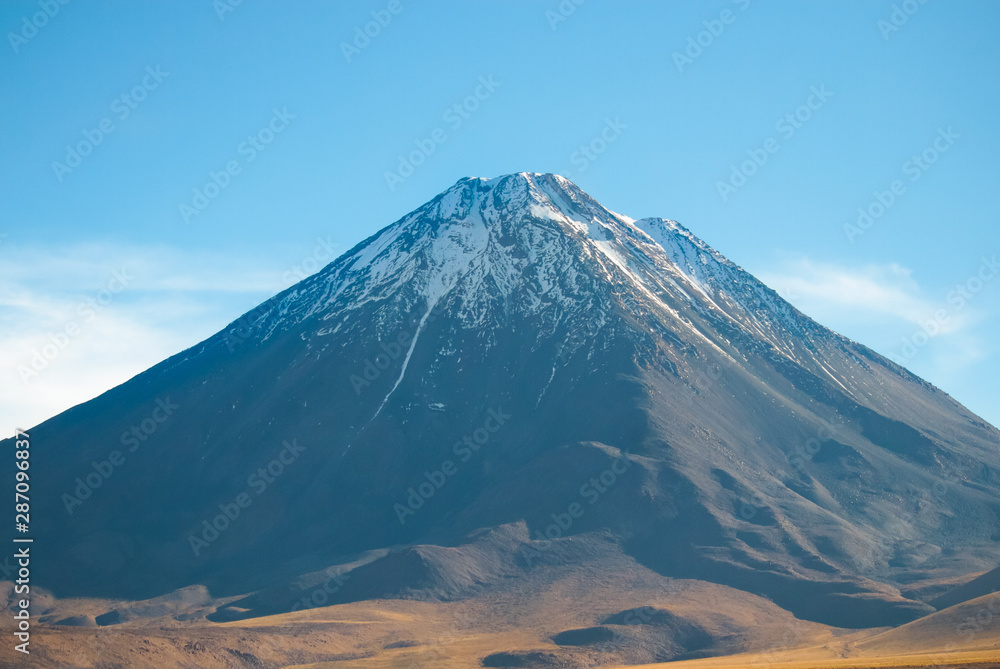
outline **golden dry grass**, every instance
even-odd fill
[[[241,669],[250,666],[326,669],[464,669],[481,666],[482,658],[496,652],[520,650],[547,651],[576,659],[580,666],[605,666],[610,658],[593,649],[557,647],[549,638],[556,632],[594,624],[608,614],[641,605],[666,605],[677,614],[719,632],[721,639],[728,629],[738,630],[744,654],[643,666],[676,669],[724,669],[742,667],[785,669],[846,669],[937,666],[1000,667],[1000,609],[1000,602],[982,597],[891,630],[843,630],[798,620],[768,601],[731,588],[689,580],[662,597],[611,577],[604,583],[563,579],[538,592],[512,594],[499,598],[446,603],[387,600],[360,602],[226,623],[162,619],[135,621],[102,628],[36,626],[31,656],[26,660],[7,643],[0,647],[0,667],[156,668]],[[84,609],[100,610],[99,603],[84,602]],[[796,648],[776,649],[788,645],[789,629]]]
[[[960,667],[1000,667],[1000,649],[994,650],[904,654],[881,656],[865,656],[842,658],[823,657],[824,652],[813,649],[802,649],[795,651],[766,654],[744,654],[696,660],[629,666],[630,669],[850,669]],[[608,669],[625,669],[623,665]]]
[[[679,669],[734,669],[738,667],[771,667],[775,669],[850,669],[894,667],[1000,667],[1000,593],[968,601],[893,629],[864,633],[829,643],[767,653],[748,653],[723,657],[659,664],[643,665],[644,669],[662,668]]]

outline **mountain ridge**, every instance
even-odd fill
[[[612,212],[561,176],[521,173],[491,179],[467,178],[205,340],[112,390],[33,429],[43,471],[40,533],[61,552],[43,560],[43,576],[57,594],[146,598],[196,584],[226,595],[250,594],[369,551],[391,551],[379,559],[405,565],[401,594],[462,597],[463,562],[425,562],[454,553],[418,546],[460,547],[474,532],[524,523],[531,538],[558,518],[573,518],[559,539],[580,544],[559,567],[566,569],[610,540],[629,559],[666,576],[703,579],[764,595],[802,618],[848,627],[900,623],[932,609],[901,594],[900,585],[990,569],[1000,500],[1000,433],[939,390],[865,347],[822,327],[683,227],[664,218],[634,219]],[[179,409],[70,515],[58,501],[95,462],[105,462],[124,428],[142,422],[157,398],[173,398]],[[285,440],[302,445],[302,453],[257,493],[246,477],[279,457]],[[242,493],[251,501],[200,553],[188,547]],[[403,524],[393,506],[428,479],[443,480]],[[592,503],[579,492],[586,482],[611,470],[619,456],[629,465]],[[346,592],[376,592],[381,566],[361,567]],[[487,433],[483,423],[492,408],[512,417],[499,430]],[[480,447],[464,461],[451,446],[468,437]],[[501,579],[477,584],[473,590],[503,587]],[[448,461],[455,472],[436,477]]]

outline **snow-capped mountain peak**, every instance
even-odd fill
[[[313,317],[334,325],[324,325],[325,332],[342,330],[368,304],[380,305],[377,318],[391,322],[399,312],[430,311],[448,301],[469,327],[482,327],[487,321],[552,312],[545,317],[564,321],[571,312],[584,320],[618,309],[627,311],[635,305],[658,323],[652,329],[664,327],[685,339],[709,340],[712,346],[726,348],[708,320],[724,319],[794,357],[781,342],[784,331],[809,329],[811,323],[774,293],[674,221],[655,218],[635,219],[610,211],[563,176],[525,172],[493,178],[466,177],[418,209],[372,236],[316,275],[264,305],[254,324],[264,337]]]
[[[581,499],[580,484],[624,464],[628,472],[573,526],[565,544],[599,547],[611,542],[638,567],[757,590],[801,617],[840,625],[897,623],[927,610],[890,584],[895,570],[909,573],[912,559],[947,555],[933,578],[984,569],[983,556],[995,556],[1000,434],[944,394],[865,348],[816,324],[676,222],[655,218],[633,219],[611,212],[563,177],[523,172],[492,179],[467,178],[360,244],[320,271],[259,306],[216,335],[32,431],[32,438],[57,447],[41,450],[43,517],[61,520],[43,538],[59,568],[39,570],[63,588],[74,569],[102,573],[104,593],[162,592],[197,583],[243,593],[276,563],[291,574],[320,555],[349,556],[386,548],[388,563],[350,578],[366,596],[394,597],[461,576],[480,585],[466,562],[401,575],[390,551],[422,541],[454,546],[455,534],[523,522],[533,535]],[[60,502],[130,425],[143,425],[152,406],[165,397],[183,408],[183,420],[170,420],[127,464],[130,473],[106,480],[100,493],[69,517]],[[276,445],[297,440],[306,449],[237,525],[201,554],[190,552],[188,537],[247,489],[247,473],[274,459]],[[912,490],[932,490],[932,475],[948,481],[948,496],[926,510]]]

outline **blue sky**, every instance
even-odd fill
[[[668,2],[414,2],[198,1],[146,3],[8,0],[0,5],[3,162],[0,166],[0,429],[29,426],[89,398],[198,341],[464,177],[527,171],[564,173],[611,209],[631,215],[675,218],[822,323],[899,361],[998,425],[1000,280],[993,281],[992,259],[999,253],[998,207],[1000,4],[988,1]],[[860,208],[872,216],[856,228]]]

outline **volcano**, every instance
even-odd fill
[[[31,429],[35,582],[57,596],[141,601],[199,585],[225,601],[208,614],[212,621],[288,612],[299,605],[303,583],[339,579],[323,596],[328,603],[392,599],[448,602],[496,595],[561,574],[613,574],[617,577],[691,579],[740,590],[812,622],[851,628],[899,625],[934,610],[927,602],[943,594],[941,583],[994,568],[1000,531],[1000,433],[940,390],[902,367],[815,322],[673,220],[632,218],[610,211],[562,176],[523,172],[491,179],[467,178],[205,340],[99,396]],[[556,639],[573,646],[614,636],[599,626]],[[696,646],[703,633],[685,622],[678,633]],[[128,620],[135,608],[118,611],[98,625]],[[629,611],[606,618],[624,630]]]

